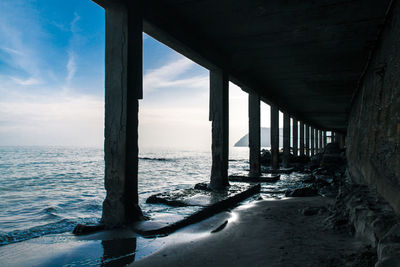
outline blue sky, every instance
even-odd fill
[[[104,52],[105,30],[104,10],[90,0],[0,0],[0,145],[73,145],[102,146],[104,129]],[[140,113],[139,142],[142,147],[172,146],[176,147],[209,149],[211,142],[211,124],[208,120],[208,71],[150,37],[144,34],[143,46],[144,86],[144,98],[140,103]],[[247,132],[247,95],[231,83],[230,90],[230,143],[232,144]],[[262,105],[262,125],[268,125],[269,117],[267,107]]]

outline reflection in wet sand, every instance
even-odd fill
[[[135,254],[137,243],[137,238],[130,238],[129,239],[103,240],[101,243],[103,247],[103,256],[101,260],[101,266],[123,266],[132,263],[135,259]]]

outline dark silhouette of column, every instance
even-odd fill
[[[292,128],[293,136],[293,153],[296,157],[298,154],[298,122],[294,117],[293,120],[293,124]]]
[[[253,94],[249,93],[249,101],[248,105],[249,111],[249,150],[250,172],[250,177],[257,177],[261,175],[260,162],[260,151],[261,147],[260,142],[260,99],[258,95]]]
[[[286,113],[284,113],[283,130],[283,161],[282,161],[284,169],[285,168],[287,168],[289,164],[290,148],[290,116]]]
[[[322,153],[323,149],[322,130],[318,130],[319,142],[319,153]]]
[[[306,127],[306,137],[305,141],[306,145],[306,156],[310,156],[310,129],[309,125],[305,125]]]
[[[271,160],[272,168],[274,169],[278,169],[279,167],[279,111],[277,107],[273,105],[271,105],[271,124],[270,128],[271,132]]]
[[[300,156],[304,156],[305,154],[305,135],[304,137],[305,126],[303,122],[300,122],[300,139],[299,137],[300,145]]]
[[[315,142],[314,133],[314,129],[315,128],[311,127],[310,132],[311,136],[310,134],[310,148],[311,156],[314,156],[315,150],[315,146],[314,148]]]
[[[113,227],[139,220],[143,217],[138,204],[138,115],[139,101],[142,97],[142,35],[143,23],[141,7],[136,1],[128,4],[116,4],[109,7],[106,12],[106,40],[105,63],[105,178],[106,197],[103,203],[102,223]]]
[[[214,190],[220,190],[229,185],[228,178],[228,157],[229,149],[228,145],[229,139],[229,85],[228,74],[222,70],[218,69],[210,70],[210,121],[212,121],[212,165],[210,183],[210,188]]]

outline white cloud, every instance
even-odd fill
[[[188,89],[193,88],[207,88],[208,84],[208,76],[197,76],[186,78],[178,78],[183,74],[188,71],[192,68],[196,66],[194,62],[186,58],[182,58],[171,62],[157,69],[152,69],[147,71],[144,76],[143,81],[143,87],[146,94],[153,92],[162,88],[171,87],[175,87],[172,89],[176,89],[178,87],[183,87]]]
[[[68,54],[68,61],[66,66],[67,70],[67,75],[66,80],[68,84],[73,78],[76,72],[76,68],[75,54],[73,52],[69,51]]]
[[[8,53],[9,54],[13,54],[21,56],[24,54],[22,52],[15,49],[14,49],[7,47],[0,47],[0,49]]]
[[[82,145],[101,146],[103,142],[104,110],[104,100],[80,94],[70,95],[49,95],[45,96],[25,95],[19,95],[15,94],[12,101],[0,101],[0,145]]]
[[[11,77],[12,80],[19,85],[25,85],[23,86],[31,85],[35,85],[39,83],[39,80],[33,77],[31,77],[27,79],[25,79],[25,80],[14,77]]]

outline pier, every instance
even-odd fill
[[[142,215],[138,202],[138,113],[142,96],[142,33],[144,32],[209,70],[210,84],[209,120],[212,124],[212,165],[208,187],[212,190],[224,190],[229,184],[228,176],[229,106],[229,82],[233,82],[249,95],[249,116],[250,177],[260,177],[260,103],[267,103],[271,109],[271,170],[290,167],[290,155],[312,157],[324,151],[328,143],[337,143],[346,150],[349,177],[356,183],[374,187],[396,212],[400,214],[400,120],[399,66],[400,4],[395,1],[267,1],[201,1],[149,0],[145,1],[93,0],[106,10],[105,92],[105,184],[107,195],[103,205],[102,223],[107,227],[116,227],[142,220]],[[279,144],[279,112],[283,112],[283,144]],[[283,151],[280,165],[280,145]]]

